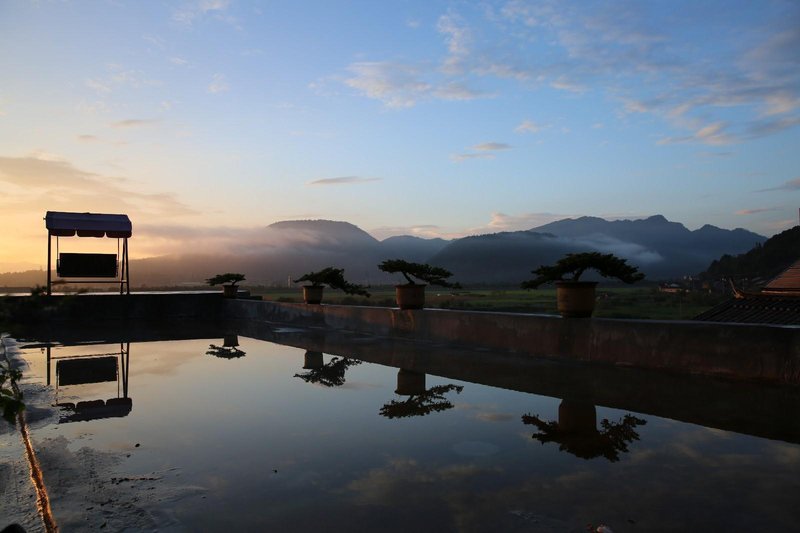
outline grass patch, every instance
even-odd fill
[[[598,297],[595,316],[607,318],[623,318],[669,320],[688,320],[728,298],[723,294],[691,293],[679,294],[661,293],[654,287],[613,287],[605,288],[601,285],[596,292]],[[556,292],[554,288],[531,290],[496,288],[451,290],[429,287],[426,294],[426,307],[433,308],[504,312],[557,314],[556,305]],[[340,305],[357,305],[395,307],[394,287],[371,287],[372,298],[349,296],[336,291],[326,291],[323,302]],[[249,288],[252,294],[261,296],[265,300],[302,303],[301,289]]]

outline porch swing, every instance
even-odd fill
[[[48,239],[47,294],[52,295],[52,237],[56,237],[56,275],[62,281],[70,283],[119,283],[120,293],[130,294],[128,248],[128,239],[132,234],[132,225],[127,215],[121,214],[74,213],[48,211],[45,217]],[[108,237],[117,239],[117,253],[88,253],[60,252],[59,238],[76,236],[81,237],[93,237],[97,238]]]

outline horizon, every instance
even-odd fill
[[[462,238],[504,233],[511,231],[536,231],[550,224],[519,230],[508,230],[473,233],[452,237],[429,237],[407,234],[392,234],[382,237],[346,220],[316,219],[296,219],[278,221],[268,225],[248,228],[227,228],[207,238],[202,254],[208,249],[213,249],[218,253],[237,253],[228,247],[232,243],[225,237],[236,233],[240,252],[243,247],[293,249],[297,244],[295,239],[299,236],[294,231],[298,228],[293,228],[286,234],[266,236],[260,234],[278,224],[297,223],[331,223],[349,225],[379,242],[396,237],[407,237],[424,240],[443,240],[449,244]],[[640,218],[605,219],[598,217],[582,216],[559,219],[552,222],[576,221],[585,218],[599,219],[608,222],[635,222],[659,218],[670,224],[679,224],[691,233],[706,227],[710,227],[727,231],[747,230],[743,228],[728,229],[706,224],[697,228],[690,228],[679,222],[670,220],[659,213]],[[111,252],[106,238],[99,239],[72,237],[60,237],[67,243],[73,239],[82,252]],[[29,271],[46,271],[46,261],[41,264],[12,263],[0,261],[0,274],[11,274]],[[634,244],[635,250],[619,251],[610,248],[602,251],[617,253],[628,259],[635,259],[636,254],[659,253],[632,241],[628,245]],[[134,256],[132,260],[167,258],[173,255],[192,255],[192,251],[180,250],[175,253],[168,253],[146,256],[142,255]],[[312,242],[321,235],[314,236],[313,232],[322,228],[312,228],[312,233],[301,233],[303,241]],[[598,250],[609,244],[598,241],[595,246]],[[197,234],[202,233],[201,227],[192,238],[199,238]],[[583,237],[592,239],[593,235],[587,234]],[[71,249],[70,245],[66,244],[65,248]],[[765,239],[764,235],[754,234]],[[137,230],[134,224],[134,235]]]
[[[797,225],[800,194],[800,67],[800,4],[788,1],[733,5],[728,2],[650,4],[585,2],[566,4],[515,0],[481,3],[337,4],[325,1],[257,3],[222,0],[200,0],[159,3],[113,2],[6,3],[0,7],[0,66],[7,75],[0,91],[0,178],[5,194],[0,203],[0,272],[8,265],[44,265],[46,235],[43,218],[46,211],[127,213],[134,223],[133,259],[205,246],[200,233],[231,240],[277,221],[305,219],[346,220],[380,240],[395,235],[451,239],[470,235],[530,229],[564,218],[638,219],[660,214],[693,230],[708,224],[726,229],[742,228],[768,237]]]

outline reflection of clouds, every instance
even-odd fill
[[[453,451],[458,455],[470,457],[479,457],[493,455],[497,453],[501,449],[497,446],[491,443],[476,441],[467,441],[456,443],[453,447]]]
[[[432,484],[435,478],[431,473],[421,468],[416,460],[410,459],[393,458],[385,467],[371,469],[364,477],[351,481],[346,487],[354,493],[358,502],[363,504],[382,505],[389,504],[393,499],[398,504],[405,500],[420,498],[420,492],[416,490],[405,490],[412,487]]]
[[[376,383],[362,382],[352,382],[348,381],[343,385],[339,387],[339,389],[362,390],[368,390],[381,389],[384,387],[381,385]]]
[[[559,476],[554,479],[554,484],[559,486],[564,489],[570,489],[576,487],[584,486],[587,484],[595,484],[598,480],[599,474],[595,471],[585,469],[587,470],[579,470]]]
[[[768,448],[770,448],[769,455],[775,458],[776,462],[788,466],[796,467],[800,466],[800,446],[781,443],[769,443]]]
[[[422,509],[435,509],[437,514],[443,511],[442,506],[448,508],[456,523],[471,522],[462,517],[472,512],[468,501],[476,496],[472,492],[476,478],[502,472],[499,468],[489,468],[467,463],[451,464],[436,468],[431,468],[408,458],[392,458],[383,466],[369,470],[366,475],[350,482],[346,487],[353,495],[358,504],[414,509],[418,512]]]
[[[516,420],[516,416],[508,413],[479,413],[474,417],[478,420],[489,422],[504,422],[512,420]]]

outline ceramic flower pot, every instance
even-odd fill
[[[238,287],[234,285],[223,285],[223,296],[226,298],[231,298],[235,299],[237,297]]]
[[[597,282],[567,281],[558,281],[555,283],[557,294],[557,307],[560,314],[566,318],[582,318],[591,317],[595,306],[595,291]]]
[[[397,304],[400,309],[421,309],[424,307],[425,299],[425,284],[405,284],[395,286],[396,292],[396,298]]]
[[[303,299],[306,304],[321,304],[323,296],[323,286],[315,286],[312,285],[308,286],[303,286]]]

